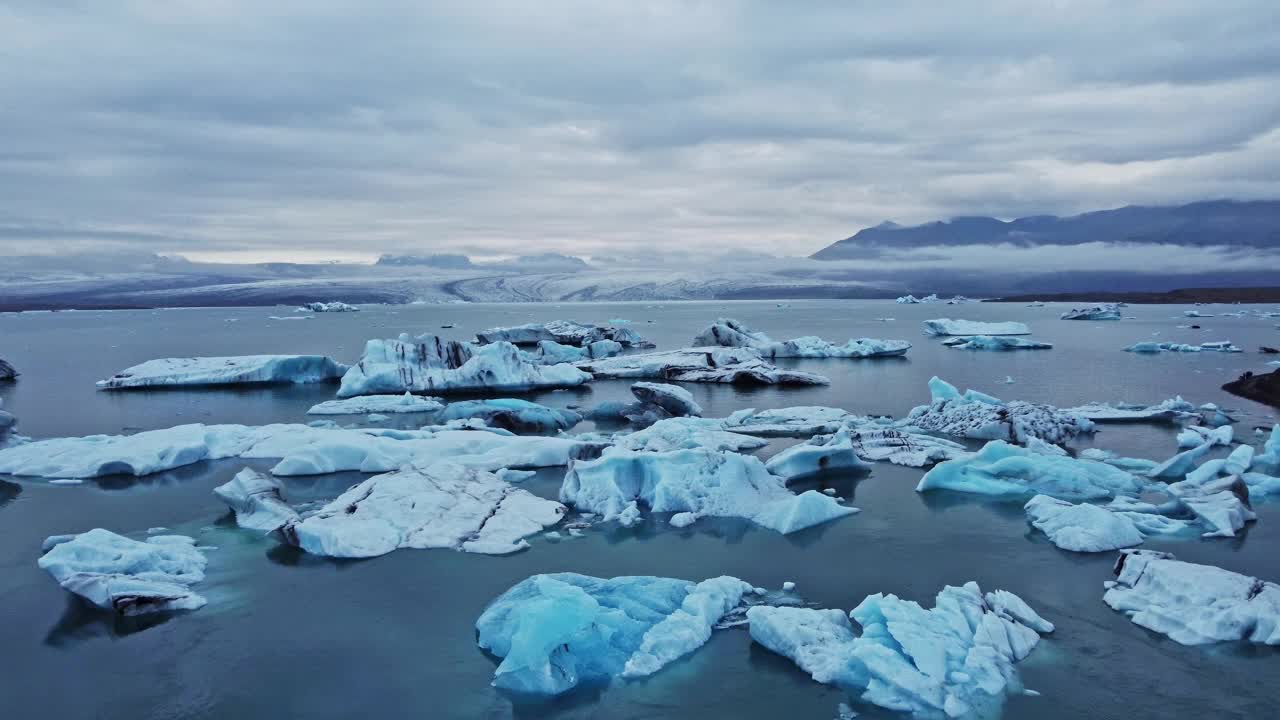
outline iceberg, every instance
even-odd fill
[[[1184,427],[1177,435],[1177,443],[1179,448],[1194,448],[1206,443],[1213,445],[1229,446],[1233,440],[1234,432],[1232,426],[1224,425],[1217,427],[1210,427],[1193,425]]]
[[[356,312],[361,311],[359,307],[339,301],[333,301],[331,302],[312,302],[304,304],[299,310],[320,313]]]
[[[291,525],[300,519],[298,513],[284,500],[280,483],[275,478],[245,467],[230,481],[213,489],[213,493],[231,508],[240,527],[258,530],[269,533]]]
[[[307,411],[307,415],[347,415],[380,413],[385,414],[426,413],[438,411],[446,407],[438,398],[416,396],[406,391],[403,395],[392,394],[359,396],[345,399],[326,401],[313,406]]]
[[[1048,537],[1053,544],[1062,549],[1077,552],[1104,552],[1142,544],[1144,536],[1135,523],[1123,513],[1086,503],[1074,504],[1044,495],[1036,495],[1024,506],[1029,522]]]
[[[1274,425],[1261,453],[1255,454],[1251,467],[1259,472],[1265,472],[1273,474],[1280,474],[1280,424]]]
[[[854,452],[860,458],[873,461],[886,461],[893,464],[911,467],[919,467],[959,457],[969,453],[964,446],[946,439],[897,429],[869,425],[849,428],[848,432]]]
[[[755,606],[747,610],[751,638],[762,646],[789,659],[819,682],[858,691],[863,701],[882,707],[926,717],[959,717],[990,713],[1006,693],[1020,689],[1014,664],[1028,656],[1043,634],[1055,629],[1018,596],[1002,590],[984,594],[975,582],[959,587],[948,586],[938,593],[933,610],[891,594],[868,595],[847,617],[842,611],[808,608]],[[855,635],[850,617],[862,627],[861,635]]]
[[[975,335],[977,336],[960,336],[949,339],[943,342],[944,345],[958,349],[994,351],[1004,351],[1026,349],[1053,349],[1053,344],[1010,336]]]
[[[831,434],[851,423],[859,421],[859,417],[839,408],[820,406],[796,406],[778,409],[757,410],[753,408],[736,411],[723,421],[725,429],[739,433],[768,437],[810,437],[816,434]]]
[[[1040,494],[1060,499],[1075,500],[1109,499],[1119,495],[1135,495],[1148,488],[1147,482],[1114,466],[1098,461],[1074,458],[1064,454],[1051,454],[1037,448],[1024,448],[999,440],[988,443],[978,452],[939,464],[925,474],[916,488],[918,492],[941,489],[1001,497],[1016,497]]]
[[[1206,342],[1199,345],[1194,345],[1166,342],[1157,342],[1148,341],[1136,343],[1123,349],[1126,351],[1143,354],[1152,354],[1164,352],[1198,353],[1203,352],[1217,352],[1237,353],[1244,352],[1229,341],[1220,341]]]
[[[751,348],[759,352],[763,357],[774,358],[865,358],[902,356],[912,347],[910,343],[904,341],[863,338],[850,340],[844,345],[836,345],[815,336],[807,336],[785,341],[774,341],[762,332],[753,331],[736,320],[721,318],[693,339],[694,347],[714,346]]]
[[[27,438],[16,435],[13,430],[17,423],[17,418],[13,415],[3,410],[3,399],[0,399],[0,450],[20,444],[27,441]]]
[[[785,534],[797,531],[857,512],[855,508],[840,505],[835,499],[814,491],[796,495],[787,490],[785,480],[770,473],[759,459],[730,452],[705,449],[687,449],[668,452],[641,452],[614,448],[596,460],[572,462],[560,490],[560,500],[582,511],[600,514],[605,521],[617,519],[633,502],[644,503],[651,512],[692,513],[698,516],[739,517]]]
[[[943,318],[924,321],[924,334],[934,336],[979,336],[1025,335],[1030,334],[1030,330],[1024,323],[1016,322],[983,322]]]
[[[408,431],[366,428],[348,429],[289,424],[258,426],[192,424],[119,436],[101,435],[36,441],[0,450],[0,473],[47,478],[90,478],[120,474],[143,476],[209,460],[236,458],[281,458],[271,472],[276,475],[308,475],[345,471],[386,472],[418,459],[450,459],[470,467],[491,471],[503,468],[520,469],[566,465],[571,457],[595,454],[601,445],[564,438],[508,435],[460,430]]]
[[[1086,308],[1072,309],[1062,314],[1059,319],[1068,320],[1081,320],[1104,321],[1121,320],[1121,314],[1119,306],[1114,304],[1103,304]]]
[[[629,355],[581,363],[577,366],[597,377],[630,379],[647,378],[681,382],[702,382],[753,385],[827,385],[830,381],[826,378],[812,373],[781,369],[763,360],[757,351],[747,348],[705,347]]]
[[[807,442],[787,448],[768,460],[765,465],[768,471],[789,481],[827,471],[867,469],[871,466],[862,460],[855,454],[848,429],[842,429],[833,434],[815,437]]]
[[[766,446],[768,442],[757,437],[724,430],[721,422],[713,419],[691,418],[668,418],[659,421],[640,431],[613,437],[614,446],[626,450],[652,452],[668,452],[673,450],[702,448],[714,450],[729,450],[733,451],[754,450]]]
[[[1147,406],[1123,403],[1105,403],[1095,402],[1062,410],[1065,412],[1080,415],[1096,423],[1161,422],[1175,422],[1191,418],[1196,415],[1194,405],[1177,396],[1157,404]]]
[[[583,347],[602,340],[614,341],[625,347],[652,347],[631,328],[625,328],[577,323],[572,321],[552,321],[545,323],[531,323],[513,327],[493,328],[477,333],[477,339],[482,344],[509,342],[516,345],[535,345],[546,340],[563,345]]]
[[[980,392],[969,390],[962,394],[952,385],[935,377],[930,380],[931,404],[912,409],[905,420],[900,421],[901,426],[978,440],[1003,440],[1024,443],[1033,438],[1052,443],[1062,443],[1080,433],[1094,432],[1093,422],[1083,416],[1047,405],[1018,401],[1006,402]]]
[[[562,694],[581,684],[607,684],[615,679],[647,676],[705,644],[722,618],[743,603],[743,597],[753,591],[749,584],[727,575],[698,583],[668,578],[643,576],[603,579],[570,573],[531,576],[506,591],[486,608],[476,623],[478,646],[503,659],[494,672],[494,687],[526,694],[552,696]]]
[[[1183,645],[1197,645],[1228,641],[1243,641],[1271,645],[1280,645],[1280,585],[1215,567],[1179,561],[1171,554],[1144,550],[1128,550],[1122,552],[1115,566],[1116,580],[1108,583],[1103,599],[1109,607],[1126,615],[1135,624],[1166,636]]]
[[[0,359],[0,382],[7,382],[15,380],[19,374],[10,363],[1,358]]]
[[[611,357],[620,353],[623,348],[622,344],[612,340],[599,340],[580,347],[571,345],[565,345],[549,340],[538,341],[536,352],[521,351],[521,357],[529,362],[536,364],[549,364],[574,363],[592,359]]]
[[[136,541],[98,527],[81,534],[49,537],[45,542],[44,553],[36,564],[51,574],[63,588],[83,598],[98,607],[126,615],[198,609],[206,604],[206,600],[190,588],[203,580],[207,560],[190,537],[175,535],[154,535],[143,541]]]
[[[702,410],[689,391],[679,386],[661,383],[643,382],[633,383],[630,389],[633,394],[642,405],[654,406],[663,410],[668,417],[698,417],[702,416]]]
[[[373,477],[358,484],[308,516],[282,527],[282,534],[308,553],[330,557],[357,558],[376,557],[402,548],[459,550],[466,552],[501,555],[529,548],[526,538],[562,521],[566,507],[508,484],[493,474],[446,462],[433,462],[429,466],[417,465]]]
[[[308,355],[259,355],[252,356],[173,358],[151,360],[128,368],[96,384],[101,389],[122,389],[278,383],[312,383],[337,381],[348,368],[326,356]]]
[[[522,358],[519,350],[513,344],[502,342],[478,347],[425,334],[414,339],[402,333],[397,340],[368,340],[362,359],[344,374],[337,394],[340,398],[395,392],[434,393],[488,391],[513,391],[577,386],[591,381],[590,375],[568,364],[536,365]]]
[[[438,420],[449,421],[475,419],[481,420],[487,425],[508,430],[517,433],[527,432],[550,433],[568,429],[579,423],[583,417],[574,411],[552,408],[520,399],[485,399],[451,403],[437,416]]]

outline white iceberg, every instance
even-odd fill
[[[869,424],[861,427],[851,427],[848,431],[852,447],[856,455],[865,460],[889,462],[893,464],[911,467],[920,467],[966,455],[968,451],[963,445],[942,438]]]
[[[1024,506],[1029,522],[1048,537],[1053,544],[1062,549],[1077,552],[1104,552],[1141,544],[1145,538],[1135,523],[1123,514],[1098,506],[1085,503],[1075,504],[1044,495],[1036,495]]]
[[[1061,314],[1060,318],[1064,320],[1077,320],[1110,321],[1122,319],[1119,306],[1114,304],[1103,304],[1085,308],[1074,308]]]
[[[1195,345],[1167,342],[1160,342],[1144,341],[1124,348],[1125,351],[1143,354],[1152,354],[1164,352],[1186,353],[1215,352],[1239,353],[1243,350],[1235,346],[1229,341],[1217,341],[1207,342]]]
[[[606,684],[619,677],[644,677],[704,645],[721,619],[738,606],[753,588],[743,581],[725,576],[697,583],[661,577],[619,577],[607,580],[571,573],[532,576],[509,589],[487,607],[476,623],[478,645],[504,660],[495,669],[494,686],[526,694],[553,696],[566,692],[581,684]]]
[[[356,312],[361,311],[359,307],[339,301],[333,301],[331,302],[312,302],[304,304],[299,310],[320,313]]]
[[[827,471],[842,470],[869,469],[870,465],[859,458],[855,452],[847,429],[842,429],[833,434],[818,436],[806,442],[789,447],[770,458],[765,464],[768,471],[789,481]]]
[[[511,391],[578,386],[590,381],[590,375],[568,364],[536,365],[521,357],[521,353],[513,344],[500,342],[480,347],[427,334],[412,338],[403,333],[397,340],[368,340],[362,359],[344,374],[338,392],[338,397],[405,392],[434,393],[477,391]]]
[[[774,341],[762,332],[753,331],[736,320],[721,318],[693,339],[695,347],[709,346],[740,347],[755,349],[764,357],[773,358],[865,358],[902,356],[912,347],[909,342],[866,338],[849,340],[845,345],[836,345],[815,336],[807,336],[785,341]]]
[[[944,318],[924,321],[924,334],[934,336],[978,336],[1025,335],[1030,334],[1030,330],[1024,323],[1016,322],[984,322]]]
[[[1153,405],[1140,405],[1124,403],[1103,403],[1095,402],[1062,410],[1066,412],[1083,416],[1096,423],[1157,422],[1174,422],[1190,418],[1195,415],[1195,406],[1178,396]]]
[[[393,394],[360,396],[323,402],[313,406],[307,411],[307,415],[346,415],[379,413],[386,414],[425,413],[434,412],[444,408],[444,404],[437,398],[418,396],[406,391],[403,395]]]
[[[100,389],[121,389],[279,383],[312,383],[337,381],[349,368],[325,356],[309,355],[258,355],[252,356],[174,358],[151,360],[128,368],[96,384]]]
[[[552,408],[520,399],[495,399],[471,400],[451,403],[436,416],[438,420],[446,421],[478,419],[490,426],[505,429],[517,433],[527,432],[550,433],[568,429],[582,421],[581,415],[570,410]]]
[[[689,391],[679,386],[664,383],[638,382],[631,385],[631,391],[640,403],[659,407],[671,417],[698,417],[702,416],[702,410]]]
[[[1022,401],[1004,401],[971,389],[962,394],[952,385],[934,376],[929,383],[932,403],[914,408],[900,424],[904,426],[961,437],[984,440],[1003,440],[1024,443],[1033,438],[1052,443],[1063,443],[1078,434],[1092,432],[1094,428],[1092,421],[1080,415],[1050,406]]]
[[[1178,561],[1171,554],[1142,550],[1128,550],[1120,555],[1115,567],[1116,581],[1108,583],[1102,600],[1111,608],[1125,614],[1137,625],[1165,635],[1183,645],[1196,645],[1227,641],[1245,641],[1270,645],[1280,645],[1280,585],[1215,567]]]
[[[607,358],[618,354],[624,349],[622,344],[612,340],[601,340],[589,343],[581,347],[570,345],[565,345],[549,340],[542,340],[537,343],[537,350],[533,352],[521,351],[521,357],[534,364],[547,364],[574,363],[592,359]]]
[[[1007,693],[1021,689],[1014,664],[1029,655],[1043,634],[1055,629],[1017,596],[1002,590],[983,595],[978,585],[972,581],[961,587],[946,586],[938,595],[933,610],[891,594],[868,595],[847,617],[840,610],[755,606],[746,611],[752,639],[769,650],[789,658],[818,682],[858,691],[863,701],[885,708],[926,717],[957,717],[992,713]],[[861,635],[855,635],[849,616],[862,627]]]
[[[736,411],[723,421],[725,428],[734,432],[769,437],[808,437],[818,434],[830,434],[849,424],[861,420],[856,416],[840,408],[820,406],[796,406],[787,408],[758,410],[753,408]]]
[[[700,517],[740,517],[785,534],[806,528],[857,512],[856,508],[842,506],[832,498],[814,491],[796,495],[787,490],[785,480],[770,473],[759,459],[726,451],[691,449],[655,453],[613,449],[596,460],[571,462],[560,492],[560,500],[582,511],[600,514],[605,521],[616,519],[632,502],[640,501],[652,512],[693,513]]]
[[[1120,495],[1135,495],[1148,488],[1148,482],[1109,464],[1016,446],[1003,441],[991,441],[976,453],[939,464],[925,474],[916,488],[918,492],[940,489],[1003,497],[1016,497],[1042,494],[1061,499],[1076,500],[1108,499]]]
[[[958,349],[993,351],[1005,351],[1025,349],[1053,349],[1052,343],[1028,340],[1023,338],[1008,336],[974,335],[976,336],[960,336],[949,339],[943,342],[944,345]]]
[[[584,347],[602,340],[614,341],[626,347],[644,347],[650,345],[632,329],[607,326],[599,326],[568,321],[553,321],[544,323],[531,323],[513,327],[493,328],[477,333],[479,343],[486,344],[506,341],[517,345],[535,345],[545,340],[565,345]]]
[[[702,448],[713,450],[728,450],[733,451],[754,450],[767,445],[767,441],[757,437],[724,430],[720,420],[682,417],[663,419],[644,429],[633,433],[613,437],[614,447],[627,450],[653,452],[668,452],[673,450]]]
[[[757,351],[747,348],[704,347],[628,355],[581,363],[578,367],[598,377],[631,379],[648,378],[680,382],[702,382],[753,385],[826,385],[830,382],[827,378],[811,373],[779,368],[763,360]]]
[[[1233,442],[1234,431],[1231,425],[1225,425],[1214,427],[1191,425],[1183,428],[1178,434],[1176,440],[1179,448],[1194,448],[1206,443],[1213,445],[1229,446]]]
[[[129,615],[164,611],[195,610],[206,604],[206,600],[190,588],[204,579],[207,560],[190,537],[174,535],[154,535],[143,541],[135,541],[104,529],[99,528],[75,535],[50,537],[45,543],[44,552],[37,564],[52,575],[64,589],[82,597],[98,607]]]
[[[299,514],[283,498],[281,485],[276,479],[246,467],[230,481],[213,489],[214,494],[233,510],[237,524],[241,527],[258,530],[269,533],[291,525],[299,520]]]

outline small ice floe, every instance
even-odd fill
[[[307,415],[349,415],[379,413],[386,414],[423,413],[434,412],[444,408],[444,403],[437,398],[414,395],[408,391],[403,394],[369,395],[322,402],[312,407],[307,411]]]
[[[1030,330],[1024,323],[1016,322],[984,322],[943,318],[924,321],[924,334],[934,336],[980,336],[1025,335],[1030,334]]]
[[[1067,500],[1086,500],[1109,499],[1119,495],[1137,495],[1149,486],[1147,481],[1121,469],[1099,461],[1071,457],[1060,450],[1041,442],[1034,442],[1028,447],[1021,447],[1002,441],[991,441],[977,452],[938,464],[924,475],[917,487],[917,491],[948,490],[1003,497],[1025,497],[1039,494]]]
[[[337,381],[348,368],[326,356],[306,355],[260,355],[252,356],[173,358],[151,360],[131,367],[97,383],[98,388],[112,390],[119,389],[281,383],[312,383]]]
[[[1192,525],[1189,521],[1161,516],[1154,507],[1149,512],[1119,509],[1123,507],[1141,507],[1136,503],[1119,504],[1115,507],[1105,507],[1086,503],[1074,504],[1044,495],[1036,495],[1026,504],[1025,509],[1029,523],[1045,534],[1053,544],[1062,549],[1077,552],[1105,552],[1141,544],[1147,535],[1180,533]]]
[[[973,439],[992,440],[998,439],[1023,443],[1032,438],[1054,443],[1064,442],[1078,434],[1092,432],[1094,428],[1093,422],[1084,416],[1052,406],[1021,401],[1005,401],[971,389],[962,394],[952,385],[934,376],[929,383],[931,404],[916,407],[900,422],[901,426]]]
[[[774,341],[762,332],[754,331],[736,320],[721,318],[693,339],[693,345],[698,347],[707,346],[737,347],[750,348],[769,358],[869,358],[902,356],[911,348],[911,344],[905,341],[864,338],[849,340],[845,345],[837,345],[815,336],[807,336],[785,341]]]
[[[1125,403],[1105,403],[1095,402],[1084,405],[1063,409],[1063,411],[1083,416],[1096,423],[1159,422],[1175,422],[1195,417],[1195,406],[1178,396],[1153,405],[1141,405]]]
[[[747,385],[827,385],[830,381],[826,378],[812,373],[779,368],[764,360],[758,352],[749,348],[729,348],[716,346],[628,355],[579,363],[578,368],[598,377],[632,379],[649,378],[680,382],[699,382]]]
[[[1172,554],[1143,550],[1128,550],[1122,552],[1115,566],[1116,580],[1107,584],[1103,599],[1108,606],[1126,615],[1137,625],[1162,634],[1183,645],[1197,645],[1228,641],[1243,641],[1280,646],[1280,585],[1212,566],[1195,564],[1176,560]]]
[[[300,307],[299,311],[319,313],[331,313],[354,312],[360,311],[359,307],[339,301],[333,301],[331,302],[313,302],[307,303]]]
[[[615,401],[608,401],[599,405],[588,414],[590,418],[596,420],[625,420],[639,427],[645,427],[665,419],[680,417],[697,417],[702,415],[702,408],[698,405],[689,391],[677,385],[649,382],[638,382],[631,385],[631,392],[637,398],[636,402],[630,403]]]
[[[1122,319],[1119,306],[1114,304],[1103,304],[1086,308],[1072,309],[1062,314],[1060,318],[1064,320],[1114,321]]]
[[[1022,337],[1006,336],[976,335],[974,336],[959,336],[950,338],[943,342],[944,345],[958,349],[992,351],[1006,351],[1028,349],[1053,349],[1052,343],[1029,340]]]
[[[62,587],[99,607],[128,615],[167,611],[194,610],[206,604],[205,599],[190,588],[203,580],[207,560],[192,538],[179,535],[156,535],[139,542],[99,528],[75,535],[54,536],[47,539],[37,564],[52,575]]]
[[[1145,341],[1123,348],[1128,352],[1144,354],[1152,354],[1165,352],[1184,353],[1216,352],[1235,353],[1243,352],[1241,348],[1236,347],[1229,341],[1217,341],[1207,342],[1195,345],[1167,342],[1161,342]]]
[[[990,709],[1009,693],[1022,692],[1015,665],[1030,654],[1043,634],[1055,629],[1018,596],[1001,590],[984,594],[975,582],[959,587],[946,586],[937,596],[933,610],[891,594],[870,594],[849,614],[833,609],[756,606],[747,610],[751,639],[768,649],[790,659],[817,681],[858,692],[863,701],[882,707],[929,717],[959,717]],[[856,635],[850,618],[862,628]]]
[[[842,429],[831,435],[818,436],[805,443],[792,446],[778,453],[765,463],[768,471],[789,481],[833,470],[867,470],[871,466],[858,457],[855,453],[848,429]]]
[[[614,356],[622,352],[624,345],[612,340],[599,340],[580,347],[572,345],[566,345],[548,340],[538,341],[535,351],[521,351],[521,357],[535,364],[544,364],[574,363],[594,359],[600,359]]]
[[[766,446],[767,441],[757,437],[724,430],[722,421],[713,419],[691,418],[666,418],[640,431],[613,437],[613,443],[616,448],[634,451],[665,452],[682,449],[699,449],[741,451],[754,450]]]
[[[599,326],[568,321],[553,321],[544,323],[531,323],[513,327],[493,328],[477,333],[479,343],[486,344],[506,341],[518,345],[535,345],[543,341],[550,341],[564,345],[583,347],[602,340],[609,340],[619,343],[625,347],[650,347],[653,346],[632,329],[606,326]]]
[[[479,419],[489,426],[505,429],[517,433],[529,432],[550,433],[568,429],[579,423],[582,418],[578,413],[568,410],[552,408],[524,400],[506,398],[498,399],[471,400],[451,403],[435,417],[443,421]]]
[[[478,645],[503,660],[495,670],[493,685],[504,690],[543,696],[560,695],[581,684],[605,685],[617,679],[646,677],[706,644],[723,618],[745,603],[744,597],[753,593],[750,584],[725,576],[696,583],[670,578],[643,576],[602,579],[570,572],[528,577],[491,602],[476,622]]]

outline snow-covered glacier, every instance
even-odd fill
[[[784,341],[774,341],[761,332],[751,330],[741,322],[732,319],[720,318],[693,339],[694,347],[710,347],[715,346],[752,348],[767,358],[868,358],[902,356],[911,348],[911,344],[904,341],[866,338],[852,339],[843,345],[837,345],[816,336],[807,336]]]
[[[1011,442],[1025,443],[1032,438],[1052,443],[1061,443],[1081,433],[1094,431],[1093,422],[1086,417],[1050,406],[1022,401],[1005,401],[971,389],[961,393],[952,385],[934,376],[929,383],[931,404],[913,408],[900,425],[967,438],[985,440],[1007,440]]]
[[[980,336],[1025,335],[1030,334],[1029,326],[1019,322],[985,322],[944,318],[923,321],[925,335],[935,336]]]
[[[747,348],[703,347],[628,355],[580,363],[578,367],[598,377],[632,379],[648,378],[680,382],[699,382],[756,385],[826,385],[830,382],[827,378],[811,373],[779,368],[765,361],[757,351]]]
[[[738,579],[724,576],[697,583],[664,577],[628,576],[604,579],[572,573],[535,575],[511,587],[488,606],[476,622],[478,646],[503,659],[494,672],[494,687],[530,695],[555,696],[581,685],[605,685],[617,679],[648,676],[704,645],[721,619],[741,604],[753,587]]]
[[[887,709],[911,713],[919,717],[995,717],[1006,694],[1022,690],[1015,664],[1028,656],[1044,634],[1055,629],[1019,597],[1002,589],[984,594],[975,581],[957,587],[947,586],[938,594],[932,610],[890,594],[870,594],[849,614],[833,609],[756,606],[747,610],[751,638],[762,646],[791,660],[820,683],[831,684],[859,693],[861,700]],[[850,617],[861,626],[861,634],[855,634]]]
[[[590,382],[591,375],[568,364],[539,365],[522,358],[520,350],[511,343],[499,342],[479,347],[426,334],[414,338],[402,333],[398,339],[368,340],[362,358],[343,375],[338,392],[340,398],[362,395],[409,392],[418,393],[441,393],[479,391],[514,391],[575,386]]]
[[[204,580],[207,560],[192,538],[178,535],[156,535],[138,542],[100,527],[83,533],[47,538],[37,565],[51,574],[64,589],[82,597],[96,606],[126,615],[165,611],[194,610],[206,605],[205,598],[193,591],[192,586]]]
[[[258,355],[250,356],[175,358],[155,359],[133,366],[97,383],[100,389],[124,389],[278,383],[311,383],[336,381],[347,371],[348,367],[326,356],[308,355]]]

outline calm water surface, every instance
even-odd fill
[[[831,475],[809,483],[851,496],[863,513],[786,537],[736,521],[703,521],[680,531],[655,517],[632,529],[600,525],[583,539],[554,543],[535,537],[531,551],[500,559],[452,552],[403,550],[369,561],[335,561],[309,557],[238,529],[210,491],[250,462],[222,460],[136,480],[116,477],[72,488],[0,476],[0,718],[157,718],[831,718],[845,693],[813,682],[789,663],[753,645],[743,630],[718,632],[704,649],[649,679],[535,704],[517,703],[489,686],[495,662],[475,646],[473,623],[487,602],[529,574],[567,570],[596,575],[652,574],[697,580],[726,573],[769,588],[791,579],[813,603],[848,609],[872,592],[890,592],[929,604],[941,586],[972,580],[1018,593],[1059,627],[1020,667],[1024,682],[1043,696],[1010,698],[1005,718],[1271,718],[1280,695],[1280,656],[1276,651],[1233,645],[1187,648],[1135,626],[1100,601],[1114,555],[1083,556],[1059,551],[1027,527],[1019,503],[995,503],[958,494],[913,492],[922,471],[879,464],[866,476]],[[905,360],[796,361],[789,364],[831,377],[830,387],[752,390],[712,385],[687,385],[711,417],[743,408],[817,404],[898,416],[928,399],[926,383],[932,375],[998,395],[1068,406],[1092,400],[1155,402],[1179,393],[1196,403],[1216,402],[1238,415],[1237,438],[1278,421],[1274,410],[1221,392],[1219,385],[1244,370],[1264,368],[1256,346],[1280,344],[1275,318],[1181,318],[1185,306],[1131,306],[1122,322],[1058,321],[1062,306],[1027,308],[1020,305],[902,306],[876,300],[725,303],[401,306],[283,321],[292,308],[0,314],[0,353],[24,374],[0,393],[23,434],[41,437],[130,432],[191,422],[306,422],[305,409],[332,396],[333,386],[123,393],[98,393],[92,383],[135,363],[156,357],[315,352],[354,362],[368,338],[429,331],[462,339],[485,327],[559,318],[598,322],[624,317],[662,348],[680,347],[717,316],[733,316],[779,339],[814,333],[838,341],[861,336],[908,339],[916,345]],[[166,620],[119,620],[78,603],[34,565],[44,536],[100,527],[137,536],[150,527],[166,527],[212,546],[204,610]],[[1280,579],[1280,511],[1262,504],[1259,522],[1235,540],[1151,540],[1146,546],[1272,580]],[[920,334],[921,319],[1025,320],[1055,350],[1000,353],[956,351]],[[1086,443],[1159,460],[1176,451],[1171,427],[1109,426]],[[1119,349],[1148,339],[1185,342],[1232,339],[1245,353],[1139,356]],[[628,383],[604,381],[578,391],[540,393],[530,398],[555,407],[629,397]],[[346,474],[288,481],[294,499],[331,497],[363,476]],[[524,487],[554,498],[563,470],[544,470]],[[896,715],[854,704],[865,718]],[[794,441],[781,439],[759,453],[766,457]]]

